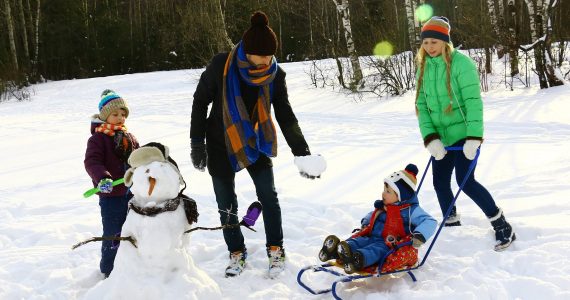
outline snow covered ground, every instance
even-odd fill
[[[97,241],[71,251],[72,244],[102,234],[97,197],[83,198],[82,193],[92,185],[82,165],[91,115],[96,112],[100,92],[107,87],[113,89],[129,101],[131,113],[127,124],[142,144],[155,141],[168,145],[189,186],[185,193],[197,201],[200,214],[198,226],[218,226],[218,216],[210,176],[191,167],[189,156],[189,127],[192,98],[201,69],[52,82],[35,85],[32,101],[23,103],[11,101],[0,104],[0,158],[0,299],[79,299],[100,280],[98,270],[100,245]],[[444,228],[426,264],[415,272],[419,282],[414,283],[407,277],[396,279],[374,279],[340,286],[339,294],[345,299],[570,299],[570,203],[567,199],[570,192],[570,89],[569,85],[540,91],[536,86],[507,91],[500,87],[484,95],[485,109],[485,140],[476,176],[491,192],[515,229],[518,240],[503,253],[493,252],[494,238],[489,222],[472,201],[462,195],[457,202],[464,226],[456,228]],[[244,231],[249,252],[248,267],[240,277],[228,279],[223,276],[228,257],[221,232],[197,231],[192,233],[188,250],[196,266],[211,276],[227,299],[329,299],[330,295],[312,296],[296,283],[297,272],[304,266],[318,263],[317,254],[324,237],[331,233],[347,237],[380,196],[383,177],[413,161],[423,172],[429,157],[422,144],[414,113],[413,95],[389,99],[368,98],[360,102],[329,90],[312,88],[305,71],[309,66],[302,63],[281,64],[287,72],[290,99],[312,152],[321,154],[328,160],[328,168],[321,179],[312,181],[298,175],[291,152],[280,135],[279,155],[274,161],[276,182],[283,214],[287,270],[276,280],[268,279],[263,226],[256,225],[257,232]],[[254,187],[246,171],[236,176],[236,190],[242,210],[256,199]],[[429,174],[420,193],[420,202],[429,213],[442,220]],[[334,279],[320,272],[305,279],[316,288],[325,288]]]

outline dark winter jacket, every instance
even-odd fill
[[[91,132],[92,136],[88,139],[84,162],[85,169],[91,178],[94,186],[96,186],[102,178],[111,178],[113,181],[124,177],[125,172],[129,167],[126,161],[122,160],[115,152],[115,147],[114,138],[99,132],[95,132],[95,128],[102,123],[91,122]],[[124,196],[127,191],[127,189],[123,183],[114,187],[110,194],[101,194],[110,197],[117,196]],[[133,134],[127,133],[131,137],[133,150],[139,148],[139,144]]]
[[[190,137],[192,141],[206,140],[208,159],[208,171],[213,176],[228,176],[234,173],[229,161],[226,150],[224,130],[222,104],[225,99],[222,90],[224,66],[229,53],[222,53],[215,56],[202,74],[194,95],[192,107],[190,131]],[[285,79],[286,73],[278,66],[277,74],[273,82],[273,94],[271,100],[276,120],[294,156],[302,156],[310,154],[308,146],[302,133],[295,115],[288,100],[287,89]],[[251,86],[240,80],[240,86],[243,100],[247,110],[251,113],[257,100],[259,92],[259,87]],[[259,159],[247,168],[258,169],[272,167],[271,158],[261,154]],[[212,102],[212,109],[207,117],[208,107]]]

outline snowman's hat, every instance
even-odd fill
[[[180,184],[185,186],[186,185],[181,173],[176,162],[169,156],[169,149],[168,147],[157,142],[152,142],[147,144],[140,147],[132,152],[128,159],[128,163],[131,167],[126,172],[124,177],[125,181],[125,185],[129,187],[133,184],[132,180],[132,176],[136,168],[141,166],[146,165],[152,162],[161,162],[170,164],[178,174],[180,179]]]

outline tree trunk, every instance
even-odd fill
[[[310,54],[313,59],[315,54],[314,51],[314,42],[313,35],[312,22],[311,5],[311,1],[308,1],[308,6],[309,4],[308,10],[309,28],[309,32],[310,50]]]
[[[15,71],[19,71],[19,67],[17,55],[15,42],[14,31],[13,19],[11,13],[10,3],[9,0],[4,0],[5,6],[5,13],[7,25],[9,41],[10,51],[12,58],[13,66]]]
[[[26,59],[25,65],[29,66],[29,60],[30,56],[28,40],[27,23],[25,19],[24,10],[22,0],[18,0],[18,10],[19,14],[20,22],[22,26],[22,32],[23,36],[22,38],[24,50],[24,56]]]
[[[282,30],[282,22],[280,8],[279,4],[279,0],[277,0],[276,3],[277,12],[278,18],[278,25],[279,23],[278,29],[279,27],[278,32],[279,32],[278,37],[279,42],[278,43],[279,52],[280,58],[279,56],[279,61],[283,61],[283,54],[284,56],[283,49]]]
[[[495,7],[494,0],[487,0],[488,15],[490,16],[490,21],[494,32],[497,39],[497,42],[495,46],[500,51],[502,51],[503,47],[502,45],[503,39],[501,32],[499,29],[499,24],[497,20],[497,15],[498,11]]]
[[[37,0],[36,14],[34,28],[34,52],[32,62],[32,74],[34,79],[39,79],[38,69],[37,68],[39,57],[39,32],[40,14],[41,0]]]
[[[351,27],[349,7],[348,0],[333,0],[336,6],[338,14],[339,14],[342,20],[342,26],[345,36],[348,53],[351,63],[353,74],[350,87],[351,90],[356,91],[359,84],[363,77],[358,57],[352,36],[352,31]]]
[[[515,28],[516,10],[514,0],[510,0],[508,4],[508,9],[510,13],[511,17],[509,18],[508,27],[507,43],[510,60],[511,77],[516,75],[520,73],[518,66],[518,45]],[[498,2],[502,2],[501,0]]]
[[[557,76],[554,68],[552,52],[551,48],[552,38],[552,22],[551,18],[555,3],[554,4],[554,0],[545,1],[547,6],[544,12],[544,18],[546,26],[546,35],[544,44],[545,48],[546,59],[545,70],[549,85],[551,86],[558,86],[563,85],[563,81]]]
[[[531,35],[532,39],[532,43],[534,46],[535,68],[538,76],[541,89],[548,88],[548,82],[545,74],[545,70],[543,45],[543,41],[538,39],[542,38],[541,32],[542,23],[541,16],[537,10],[536,2],[532,0],[525,0],[529,14]]]
[[[217,0],[216,7],[218,11],[218,15],[220,19],[221,24],[219,29],[223,40],[224,40],[225,46],[224,48],[232,49],[234,47],[234,43],[233,42],[230,38],[227,32],[225,23],[225,19],[222,7],[221,2],[220,0]]]
[[[486,61],[485,66],[485,70],[487,74],[491,74],[492,72],[492,63],[491,65],[492,57],[492,53],[490,49],[486,47],[485,50],[485,59]]]
[[[415,56],[419,47],[419,46],[416,42],[416,31],[415,33],[416,27],[414,21],[414,9],[413,0],[405,0],[405,5],[407,20],[408,25],[407,26],[409,43],[410,49],[414,55]]]

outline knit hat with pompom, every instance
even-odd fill
[[[424,24],[421,30],[421,39],[429,38],[433,38],[441,40],[448,43],[450,42],[450,32],[451,26],[448,19],[446,17],[438,16],[434,16]]]
[[[126,113],[127,118],[129,114],[129,109],[126,101],[113,91],[114,90],[107,89],[102,92],[100,101],[98,106],[99,112],[99,119],[103,121],[107,121],[106,120],[112,112],[118,109],[123,109]]]
[[[398,171],[394,173],[388,177],[384,179],[384,182],[390,186],[397,194],[400,201],[406,201],[411,200],[415,193],[416,185],[417,181],[416,177],[418,173],[418,169],[416,165],[412,164],[408,164],[404,170]]]
[[[244,32],[242,39],[245,53],[253,55],[266,56],[275,55],[278,44],[276,35],[272,29],[268,25],[268,18],[266,14],[260,11],[257,11],[252,15],[250,20],[251,24],[250,28]]]

